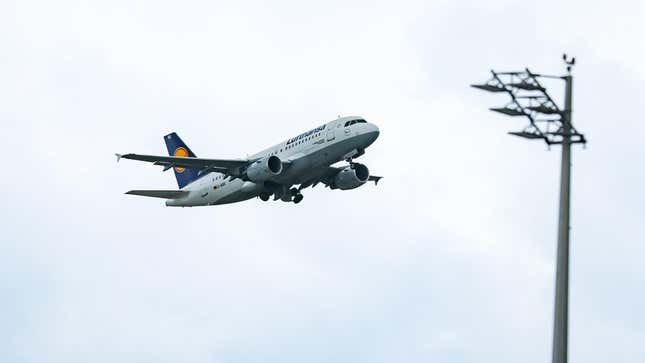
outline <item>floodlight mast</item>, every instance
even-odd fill
[[[552,357],[552,363],[568,363],[568,307],[569,285],[569,245],[570,209],[571,145],[577,143],[586,144],[586,137],[577,131],[572,123],[572,98],[573,76],[570,74],[576,58],[569,59],[566,54],[562,56],[568,72],[563,76],[552,76],[535,74],[527,70],[518,72],[497,72],[491,70],[493,77],[483,84],[473,84],[472,87],[491,92],[503,92],[510,95],[511,101],[504,107],[490,109],[510,116],[526,116],[530,124],[520,131],[508,133],[529,139],[543,139],[549,147],[556,144],[562,144],[557,252]],[[539,83],[538,78],[557,78],[565,81],[565,92],[564,109],[560,110],[543,86]]]

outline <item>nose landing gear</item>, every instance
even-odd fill
[[[259,195],[259,197],[260,199],[265,202],[269,200],[271,196],[271,194],[266,192],[264,192]]]

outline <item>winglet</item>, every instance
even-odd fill
[[[384,177],[376,176],[369,176],[369,181],[374,181],[375,185],[375,186],[379,184],[377,183]]]
[[[115,153],[116,159],[117,157],[117,162],[119,162],[122,156],[122,154]]]

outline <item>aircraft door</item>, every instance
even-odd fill
[[[329,124],[329,129],[328,127],[326,139],[328,142],[334,140],[336,136],[335,137],[336,122]]]

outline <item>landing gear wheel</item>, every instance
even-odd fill
[[[266,193],[261,193],[259,196],[259,198],[263,201],[268,201],[271,195],[272,194]]]
[[[293,200],[294,203],[296,204],[300,203],[303,199],[303,195],[299,193],[300,194],[296,194]]]

